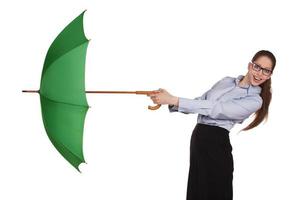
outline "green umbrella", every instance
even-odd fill
[[[85,91],[85,64],[86,52],[89,41],[85,36],[83,26],[83,21],[84,11],[68,25],[64,29],[56,38],[53,42],[48,51],[44,63],[40,85],[40,90],[23,90],[23,92],[34,92],[40,94],[41,108],[44,126],[48,136],[52,143],[65,159],[79,171],[79,165],[85,161],[83,153],[83,133],[85,117],[89,107],[87,101],[85,93],[104,93],[127,94],[135,94],[148,95],[153,91]],[[152,110],[158,109],[160,105],[148,107]]]

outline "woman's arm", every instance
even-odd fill
[[[214,119],[226,119],[241,120],[245,119],[255,112],[261,108],[263,102],[261,97],[257,94],[255,95],[249,96],[233,99],[226,101],[199,100],[183,98],[179,98],[179,102],[178,111],[182,112],[191,113],[197,113],[203,115],[208,116]]]
[[[168,105],[169,111],[172,112],[178,112],[178,111],[183,113],[186,114],[190,114],[187,112],[183,111],[179,111],[178,106],[179,108],[179,98],[178,100],[178,104],[176,105]],[[207,95],[210,90],[209,90],[202,95],[202,96],[194,98],[196,100],[205,100]]]
[[[156,91],[154,91],[156,95],[150,95],[150,96],[154,103],[159,104],[168,104],[169,111],[172,112],[181,112],[185,114],[187,114],[191,113],[184,110],[183,111],[179,110],[179,97],[174,96],[169,93],[165,90],[164,89],[160,89]],[[209,91],[210,91],[214,88],[219,85],[225,80],[226,80],[231,77],[229,77],[227,76],[218,81],[206,92],[201,96],[199,97],[197,97],[193,100],[205,100]]]

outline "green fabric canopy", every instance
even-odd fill
[[[83,26],[83,21],[84,11],[67,26],[64,29],[56,38],[53,42],[48,51],[45,60],[42,73],[39,93],[41,102],[41,107],[44,126],[48,136],[52,143],[65,159],[79,171],[79,165],[84,162],[83,149],[83,133],[85,117],[89,107],[87,101],[85,93],[85,64],[86,52],[89,41],[85,36]]]

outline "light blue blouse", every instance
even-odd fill
[[[175,106],[169,105],[169,111],[174,112],[178,111],[186,114],[191,113],[199,113],[197,123],[212,125],[221,127],[229,130],[237,123],[241,123],[252,114],[261,108],[263,100],[260,95],[261,91],[261,87],[251,85],[239,86],[239,82],[244,76],[240,74],[237,78],[229,77],[225,77],[212,86],[212,88],[206,92],[200,97],[193,99],[179,97],[179,105]]]

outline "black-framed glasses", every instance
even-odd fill
[[[271,70],[264,68],[257,64],[253,62],[250,62],[252,65],[253,70],[258,71],[262,70],[263,75],[268,76],[272,74],[272,70]]]

